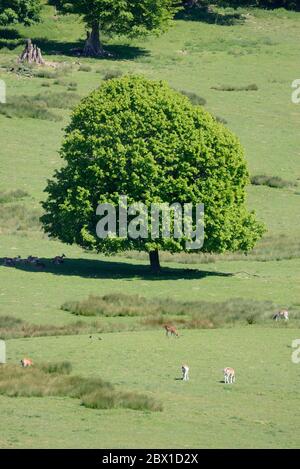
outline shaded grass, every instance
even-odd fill
[[[0,394],[12,397],[33,397],[56,396],[65,396],[73,398],[81,399],[81,404],[86,407],[96,409],[129,408],[129,409],[145,411],[162,411],[162,405],[149,396],[133,392],[123,392],[115,390],[112,384],[99,378],[83,378],[79,376],[68,376],[72,368],[70,362],[57,362],[37,365],[24,369],[19,366],[13,365],[4,365],[0,367]]]

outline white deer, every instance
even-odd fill
[[[182,365],[181,369],[182,371],[182,380],[186,381],[189,380],[189,366],[187,365]]]
[[[231,383],[235,382],[235,371],[234,369],[230,367],[227,367],[223,369],[224,375],[224,380],[225,384],[233,384]]]

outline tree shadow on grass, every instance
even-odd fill
[[[83,57],[81,55],[84,45],[84,41],[80,40],[73,42],[67,42],[54,40],[50,40],[44,37],[31,37],[32,41],[40,47],[44,55],[62,55],[74,57]],[[104,58],[106,60],[116,61],[121,60],[133,60],[136,58],[149,55],[149,51],[143,48],[126,44],[124,45],[104,45],[105,50],[112,55]],[[13,50],[20,45],[25,44],[27,37],[21,35],[16,29],[8,28],[0,28],[0,48],[5,47],[11,50]],[[103,60],[101,57],[99,60]]]
[[[12,50],[19,46],[19,45],[24,43],[24,39],[19,33],[16,29],[6,28],[0,28],[0,48],[2,48],[6,47],[7,49]]]
[[[194,7],[188,8],[177,13],[176,18],[179,20],[204,22],[210,24],[215,24],[223,26],[232,26],[238,24],[244,23],[245,19],[244,16],[236,12],[230,13],[220,13],[214,10],[195,6]]]
[[[207,277],[230,277],[234,274],[222,272],[177,268],[164,267],[159,274],[154,274],[148,265],[138,264],[134,264],[112,261],[68,258],[63,264],[55,265],[47,258],[39,259],[46,266],[42,268],[38,268],[33,265],[27,265],[19,262],[15,267],[6,267],[9,269],[14,268],[25,271],[40,273],[46,272],[59,276],[77,276],[85,278],[114,279],[129,279],[164,280],[197,279],[201,280]],[[4,260],[0,258],[0,263],[3,265]]]

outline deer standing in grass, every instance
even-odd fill
[[[233,384],[231,383],[235,382],[235,371],[234,369],[230,367],[227,367],[223,369],[224,375],[224,380],[225,384]]]
[[[22,367],[29,367],[33,365],[33,364],[32,360],[25,358],[20,361],[22,362],[20,362]]]
[[[289,314],[287,310],[280,310],[280,311],[276,313],[273,317],[273,319],[277,321],[283,319],[286,321],[289,320]]]
[[[178,331],[177,330],[175,326],[165,325],[163,326],[166,331],[166,336],[169,337],[169,334],[174,336],[179,337]]]
[[[182,371],[182,380],[186,381],[189,380],[189,366],[187,365],[182,365],[181,369]]]

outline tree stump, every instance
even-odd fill
[[[19,62],[25,62],[32,63],[40,65],[45,65],[45,62],[42,56],[40,48],[39,49],[36,45],[35,46],[29,38],[26,42],[26,44],[25,48],[19,58]]]

